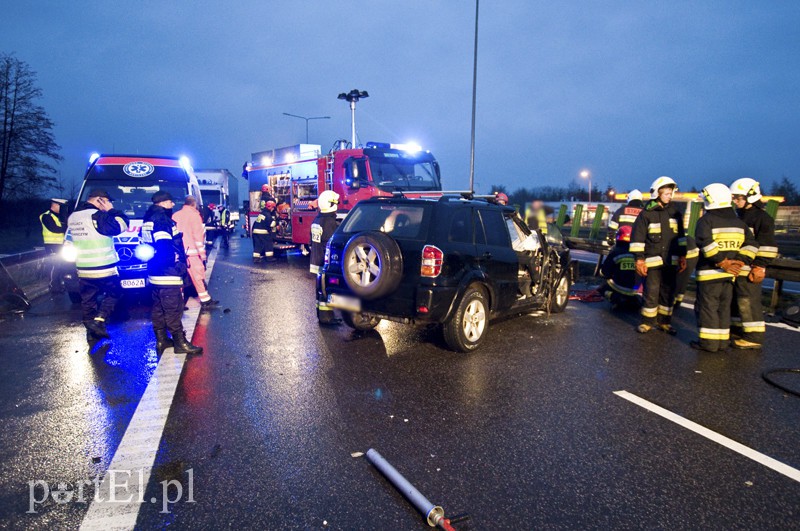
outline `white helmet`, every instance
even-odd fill
[[[643,198],[641,191],[637,189],[632,189],[628,194],[628,201],[639,200],[641,201]]]
[[[751,178],[740,178],[733,182],[730,188],[732,194],[745,196],[748,203],[755,203],[761,199],[762,197],[759,183]]]
[[[331,190],[324,190],[318,198],[318,205],[321,213],[327,213],[336,211],[338,207],[339,198],[339,194]]]
[[[731,190],[725,185],[721,183],[713,183],[706,186],[701,193],[703,198],[705,209],[708,210],[727,208],[731,207]]]
[[[658,189],[668,186],[672,186],[676,192],[678,188],[676,183],[673,179],[667,176],[662,176],[653,181],[650,188],[650,194],[652,199],[655,199],[658,195]]]

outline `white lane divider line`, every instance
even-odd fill
[[[175,354],[172,348],[168,348],[162,355],[154,373],[145,390],[118,447],[81,524],[80,530],[134,530],[140,509],[144,503],[156,504],[161,507],[164,500],[152,498],[146,501],[144,497],[168,416],[186,359],[186,354]],[[194,298],[187,302],[188,309],[181,318],[188,338],[192,338],[200,312],[200,304]],[[216,256],[216,246],[208,256],[206,278],[210,279]]]
[[[694,422],[669,411],[627,391],[614,391],[614,394],[700,435],[748,458],[759,463],[796,481],[800,482],[800,471],[775,459],[750,448]]]
[[[795,332],[800,332],[800,328],[794,327],[781,322],[774,323],[772,322],[765,322],[766,326],[783,329]],[[694,310],[694,305],[686,302],[681,302],[681,307],[688,308],[686,309]]]

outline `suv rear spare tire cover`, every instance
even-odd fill
[[[384,233],[376,231],[370,231],[354,235],[346,244],[342,259],[342,269],[345,282],[352,292],[363,299],[375,299],[393,292],[398,286],[402,277],[403,265],[402,254],[396,241]]]

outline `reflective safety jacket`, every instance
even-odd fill
[[[178,231],[182,232],[182,237],[185,248],[185,252],[187,256],[198,256],[205,261],[206,256],[205,241],[205,226],[199,211],[194,206],[184,205],[180,210],[172,215],[172,220],[176,223]]]
[[[700,254],[696,271],[696,281],[701,282],[719,280],[733,280],[733,275],[722,270],[718,265],[722,260],[729,259],[740,260],[748,266],[756,256],[757,244],[751,230],[736,215],[733,208],[707,210],[704,215],[699,219],[696,228],[696,239]]]
[[[187,261],[182,236],[171,216],[171,211],[157,205],[152,205],[144,215],[141,233],[141,239],[143,243],[151,245],[154,249],[154,255],[147,263],[148,280],[153,286],[163,287],[176,286],[180,288],[183,284],[183,275],[187,272],[186,261]]]
[[[317,274],[324,263],[325,253],[327,243],[335,231],[338,225],[336,217],[336,212],[331,212],[327,213],[319,213],[311,224],[311,244],[310,267],[310,273]]]
[[[642,200],[632,200],[626,205],[622,206],[614,212],[608,222],[608,238],[609,242],[613,242],[619,228],[625,226],[632,226],[644,206]]]
[[[606,258],[601,268],[601,274],[607,279],[607,283],[610,288],[619,293],[626,296],[635,296],[637,292],[635,288],[636,280],[635,259],[634,255],[630,252],[628,243],[624,242],[618,242],[612,249]]]
[[[121,212],[117,210],[102,211],[90,203],[86,202],[68,218],[68,226],[71,240],[77,253],[76,260],[77,275],[82,278],[103,278],[118,275],[116,265],[118,258],[114,245],[113,237],[127,230],[128,218]]]
[[[251,231],[253,235],[262,234],[273,234],[276,230],[277,222],[273,211],[263,208],[255,220]]]
[[[40,215],[40,221],[42,225],[42,231],[44,243],[50,245],[58,245],[63,243],[66,230],[66,224],[62,222],[62,221],[58,214],[49,209]]]
[[[744,209],[736,211],[739,217],[752,231],[756,240],[758,249],[752,264],[753,267],[766,267],[778,256],[778,249],[774,234],[774,222],[771,216],[764,210],[761,202],[753,203],[751,208]],[[746,267],[740,272],[740,276],[745,276],[749,274],[750,267]]]
[[[648,268],[656,268],[671,264],[671,255],[686,256],[686,240],[681,211],[671,203],[665,206],[656,200],[651,200],[639,214],[633,225],[630,248],[637,260],[644,260]]]

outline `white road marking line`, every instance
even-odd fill
[[[623,390],[614,392],[614,394],[669,420],[702,436],[782,474],[800,483],[800,470],[794,468],[766,455],[756,451],[731,439],[667,410],[629,392]]]
[[[104,476],[81,524],[80,530],[133,530],[141,507],[147,500],[143,499],[168,416],[186,359],[186,354],[175,354],[172,348],[168,348],[162,355],[152,377],[145,390],[108,468],[115,473]],[[188,338],[192,338],[199,315],[201,305],[194,298],[186,302],[189,309],[183,313],[182,322]],[[210,279],[215,262],[216,246],[208,256],[206,279]],[[116,486],[112,501],[111,482]]]
[[[784,323],[780,323],[765,322],[766,326],[770,326],[776,328],[784,329],[795,332],[800,332],[800,328],[793,327]],[[681,302],[681,306],[690,310],[694,310],[694,305],[685,302]]]

